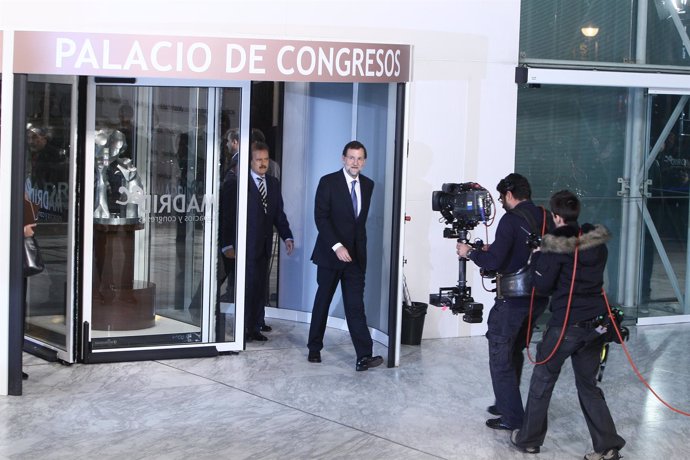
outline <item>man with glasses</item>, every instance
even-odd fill
[[[512,430],[522,426],[524,412],[519,385],[524,359],[523,352],[525,348],[529,314],[532,307],[532,325],[546,307],[548,298],[536,296],[532,305],[528,266],[531,250],[527,243],[528,235],[536,233],[541,234],[545,213],[543,209],[534,205],[531,200],[531,187],[524,176],[512,172],[498,183],[499,200],[507,213],[499,221],[494,242],[478,251],[466,243],[457,243],[457,256],[469,259],[484,270],[497,272],[497,294],[488,319],[486,336],[489,344],[489,364],[496,405],[488,406],[488,412],[498,417],[488,419],[485,424],[490,428],[500,430]]]

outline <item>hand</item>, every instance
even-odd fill
[[[469,245],[464,243],[457,243],[456,248],[457,255],[461,258],[467,258],[467,256],[468,252],[473,248]]]
[[[23,229],[24,235],[24,237],[30,237],[34,236],[34,227],[36,226],[35,222],[34,224],[24,225],[24,231]]]
[[[226,258],[231,259],[235,259],[236,257],[235,251],[234,248],[229,248],[224,251],[223,250],[223,254]]]
[[[352,262],[352,259],[347,249],[343,246],[340,246],[335,252],[338,259],[344,262]]]
[[[285,246],[288,257],[289,256],[291,255],[294,249],[295,245],[293,240],[286,240],[285,242]]]

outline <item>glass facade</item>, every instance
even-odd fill
[[[646,2],[647,10],[638,16],[638,3],[634,0],[614,0],[610,1],[590,0],[569,1],[565,0],[526,0],[521,2],[520,62],[569,61],[568,65],[582,66],[601,65],[623,66],[634,70],[635,66],[651,66],[664,67],[669,66],[686,67],[690,65],[690,54],[687,28],[690,21],[690,5],[684,0],[650,0]]]
[[[645,175],[649,183],[645,206],[651,221],[645,222],[642,249],[642,266],[640,272],[640,315],[645,316],[660,316],[689,313],[683,299],[687,280],[686,271],[688,260],[687,244],[688,236],[690,165],[690,122],[687,118],[690,109],[687,96],[656,94],[649,97],[650,113],[650,131],[645,163],[649,165]]]
[[[526,0],[521,2],[521,14],[520,59],[587,61],[622,63],[630,62],[634,57],[633,40],[634,32],[634,12],[632,0],[616,0],[607,2],[592,0]]]
[[[562,188],[574,190],[583,200],[583,220],[607,224],[614,237],[610,244],[606,284],[609,297],[626,308],[626,315],[640,318],[686,314],[690,309],[685,299],[688,230],[688,187],[690,172],[690,129],[688,97],[681,94],[649,94],[647,90],[616,88],[615,76],[607,87],[529,85],[519,88],[516,148],[516,170],[530,177],[536,201],[547,202],[550,194]],[[520,62],[531,66],[547,66],[583,70],[612,65],[628,71],[647,71],[652,68],[664,72],[683,72],[690,62],[687,27],[690,17],[689,5],[684,0],[616,1],[587,1],[575,2],[528,0],[521,3]],[[640,4],[648,9],[638,13]]]
[[[549,198],[556,191],[568,189],[578,194],[582,201],[583,212],[580,221],[605,224],[616,237],[609,243],[609,260],[606,277],[607,290],[612,293],[617,291],[619,276],[620,233],[622,226],[622,199],[616,194],[620,189],[618,178],[624,176],[627,109],[627,91],[618,88],[561,87],[545,86],[539,88],[520,88],[518,92],[518,106],[516,152],[516,172],[523,174],[531,181],[534,203],[543,205],[548,209]]]

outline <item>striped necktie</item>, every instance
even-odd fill
[[[262,177],[258,177],[257,179],[259,183],[258,187],[261,197],[261,199],[263,207],[265,213],[267,213],[267,194],[264,182],[264,178]]]

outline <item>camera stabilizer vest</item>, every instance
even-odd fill
[[[530,297],[532,290],[532,284],[530,266],[531,254],[525,265],[517,271],[509,274],[497,274],[496,279],[496,293],[498,299],[524,297]],[[527,210],[516,208],[506,211],[509,213],[515,214],[523,218],[529,224],[532,234],[541,235],[542,232],[533,216]]]

